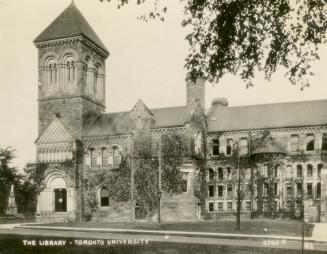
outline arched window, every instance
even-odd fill
[[[85,68],[86,74],[86,83],[88,87],[89,85],[89,87],[93,85],[93,83],[92,85],[93,80],[92,63],[89,56],[88,55],[85,59],[85,64],[86,64]]]
[[[94,83],[97,91],[101,91],[102,79],[102,70],[101,65],[97,63],[96,65],[95,63],[94,79]]]
[[[104,167],[108,166],[108,149],[106,148],[102,148],[101,152],[102,166]]]
[[[70,54],[68,54],[64,59],[64,79],[66,84],[69,84],[74,82],[75,80],[75,68],[76,68],[73,56]]]
[[[90,149],[91,166],[91,167],[95,167],[97,164],[96,150],[92,148],[93,149]]]
[[[54,57],[50,57],[46,59],[45,64],[43,71],[43,80],[46,84],[50,85],[56,83],[57,81],[57,65]]]
[[[303,174],[302,166],[303,165],[299,164],[297,166],[297,176],[298,178],[302,178]]]
[[[218,168],[218,180],[223,180],[223,168]]]
[[[320,177],[321,177],[321,169],[323,168],[323,164],[321,163],[319,163],[317,167],[317,176]]]
[[[214,172],[212,168],[209,168],[209,181],[212,181],[214,178]]]
[[[313,175],[313,166],[310,164],[308,164],[307,167],[307,177],[312,177]]]
[[[108,207],[109,205],[109,191],[106,187],[102,187],[104,188],[101,188],[100,193],[100,203],[101,207]]]
[[[121,157],[120,152],[118,148],[119,147],[115,147],[112,149],[113,155],[113,166],[119,166],[121,161]]]
[[[306,139],[306,150],[309,151],[314,151],[315,147],[314,146],[314,135],[312,134],[307,134]]]

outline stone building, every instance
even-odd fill
[[[37,211],[39,221],[58,221],[79,219],[84,208],[85,191],[82,183],[89,170],[117,170],[123,157],[132,153],[139,137],[149,139],[151,148],[157,146],[163,133],[180,133],[193,140],[195,150],[200,153],[206,153],[207,163],[207,198],[202,205],[194,193],[194,185],[197,180],[198,174],[194,161],[190,158],[186,159],[180,168],[185,185],[181,194],[169,196],[163,195],[161,206],[161,220],[197,220],[205,218],[219,218],[235,212],[235,186],[228,181],[231,168],[222,167],[219,159],[222,154],[228,156],[233,153],[233,143],[239,142],[243,154],[250,154],[248,134],[268,130],[280,141],[288,155],[303,149],[310,157],[310,162],[288,162],[276,172],[276,200],[278,209],[299,209],[300,205],[296,200],[300,189],[308,193],[305,204],[307,218],[324,221],[326,217],[327,174],[324,162],[324,153],[327,149],[327,101],[316,101],[233,107],[229,107],[227,99],[219,98],[213,101],[210,109],[205,114],[205,82],[200,78],[195,79],[188,75],[186,79],[186,92],[187,102],[185,106],[151,109],[140,100],[129,111],[105,113],[105,61],[109,55],[109,52],[74,4],[70,4],[34,41],[38,51],[39,80],[38,87],[38,114],[37,163],[46,163],[48,166],[44,173],[44,189],[39,193]],[[134,220],[136,203],[130,202],[111,202],[108,190],[109,186],[100,185],[92,191],[97,192],[98,206],[92,217],[101,221],[124,220]],[[243,214],[249,214],[258,208],[256,200],[248,198],[243,201]],[[301,179],[301,187],[295,179]],[[267,209],[263,199],[263,211]]]

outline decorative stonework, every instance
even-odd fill
[[[106,52],[99,47],[91,41],[86,38],[87,37],[81,36],[75,36],[77,37],[73,37],[61,39],[52,40],[48,41],[35,43],[36,47],[40,49],[49,48],[60,47],[68,45],[76,44],[80,42],[92,50],[96,52],[100,55],[105,58],[108,57],[109,53]]]

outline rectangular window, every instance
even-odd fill
[[[295,204],[296,205],[296,209],[297,211],[301,211],[302,210],[301,207],[302,209],[301,205],[301,201],[297,200]]]
[[[250,212],[251,210],[251,201],[246,201],[245,206],[245,211]]]
[[[268,168],[265,164],[262,168],[262,176],[264,177],[268,177]]]
[[[299,149],[299,136],[297,135],[292,135],[291,138],[291,152],[297,152]]]
[[[312,187],[312,183],[307,183],[307,194],[308,196],[312,196],[313,194]]]
[[[302,169],[302,165],[298,164],[300,165],[297,165],[297,176],[298,178],[302,178],[302,173],[303,175]]]
[[[222,181],[223,179],[223,169],[222,168],[218,168],[218,180]]]
[[[306,139],[306,151],[314,151],[315,147],[314,149],[314,135],[312,134],[307,134]]]
[[[232,197],[233,195],[233,188],[232,184],[228,184],[227,187],[227,193],[228,197]]]
[[[286,188],[286,195],[288,196],[292,196],[292,186],[291,185],[287,185]]]
[[[223,211],[223,202],[218,202],[218,211],[221,212]]]
[[[297,183],[297,195],[302,195],[302,183]]]
[[[316,193],[317,195],[316,194],[317,198],[320,198],[321,196],[321,183],[319,183],[321,182],[317,183],[316,188]]]
[[[326,151],[327,151],[327,133],[324,133],[322,139],[322,145],[321,150]]]
[[[223,197],[223,185],[218,185],[218,197]]]
[[[219,140],[217,139],[213,139],[212,142],[212,152],[213,156],[215,156],[219,155]]]
[[[227,211],[230,212],[232,211],[232,202],[227,202]]]
[[[231,155],[232,154],[233,144],[233,140],[231,139],[227,139],[226,148],[226,155]]]
[[[214,210],[214,203],[212,202],[210,202],[208,203],[209,207],[209,212],[213,212]]]
[[[209,197],[214,197],[214,187],[215,186],[212,185],[208,186]]]
[[[246,138],[242,138],[240,141],[240,155],[247,155],[248,153],[248,140]]]
[[[264,183],[263,186],[263,195],[267,196],[268,194],[268,183]]]
[[[278,195],[278,183],[274,183],[274,194],[275,196]]]

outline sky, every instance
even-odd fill
[[[151,108],[185,105],[186,100],[184,60],[187,54],[188,45],[185,40],[186,30],[182,28],[183,9],[179,1],[173,0],[166,0],[168,11],[164,22],[157,21],[145,22],[136,19],[153,6],[138,6],[134,4],[130,4],[118,10],[114,1],[110,4],[105,1],[101,3],[99,0],[75,0],[75,4],[99,36],[110,52],[110,55],[106,62],[106,112],[130,110],[139,98]],[[37,137],[37,50],[32,41],[70,4],[71,0],[0,0],[0,103],[0,148],[10,146],[17,150],[12,165],[21,170],[27,162],[33,162],[35,158],[35,141]],[[313,70],[316,74],[311,80],[311,87],[301,91],[298,86],[292,86],[280,70],[269,83],[260,74],[255,78],[253,88],[246,89],[245,84],[237,77],[228,75],[217,84],[206,84],[206,107],[210,107],[211,101],[217,97],[227,97],[230,106],[272,103],[292,101],[327,99],[327,73],[325,69],[327,65],[327,46],[320,49],[321,60],[314,65]]]

